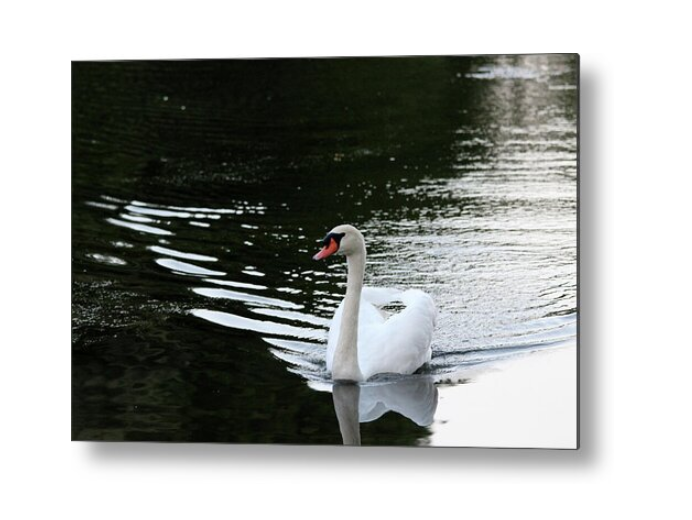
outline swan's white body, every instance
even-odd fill
[[[430,296],[419,290],[401,291],[364,287],[360,301],[357,340],[358,365],[363,379],[382,373],[410,374],[432,359],[430,345],[435,324],[436,308]],[[335,351],[341,331],[345,299],[339,306],[330,325],[327,352],[327,369],[332,371]],[[377,306],[393,302],[403,302],[406,307],[402,311],[387,318]]]
[[[344,225],[334,228],[327,237],[324,250],[314,257],[320,259],[338,250],[346,255],[348,264],[348,279],[346,295],[336,312],[330,326],[326,362],[334,380],[362,381],[381,373],[411,374],[431,359],[431,342],[436,320],[436,308],[431,297],[420,290],[401,291],[390,289],[363,287],[365,260],[365,247],[363,238],[359,231],[351,226]],[[406,306],[401,312],[387,316],[377,307],[400,301]],[[335,235],[340,243],[333,243],[329,248],[328,239]]]

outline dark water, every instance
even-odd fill
[[[73,63],[72,308],[73,439],[339,444],[359,433],[362,444],[430,444],[441,383],[462,384],[465,368],[532,351],[574,345],[576,332],[577,57],[570,55],[492,57],[93,63]],[[364,232],[369,252],[366,285],[422,288],[433,296],[440,310],[431,365],[415,376],[383,378],[359,388],[330,388],[323,358],[327,325],[345,290],[345,266],[340,259],[317,264],[311,258],[325,232],[340,223],[352,223]]]

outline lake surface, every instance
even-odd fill
[[[548,350],[575,349],[577,313],[577,160],[578,60],[575,55],[525,56],[73,63],[72,157],[72,334],[73,439],[151,441],[312,444],[431,445],[445,425],[436,415],[441,398],[475,384],[474,392],[484,391],[478,372]],[[412,376],[382,376],[367,384],[332,388],[323,360],[328,322],[344,294],[346,268],[342,256],[315,263],[312,258],[326,232],[340,223],[352,223],[364,233],[368,250],[366,285],[421,289],[432,295],[439,309],[431,364]],[[444,422],[464,419],[464,408],[445,410]]]

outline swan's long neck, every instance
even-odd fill
[[[358,361],[358,323],[360,303],[363,284],[366,252],[363,244],[363,248],[347,256],[348,273],[346,294],[342,313],[340,333],[334,355],[332,374],[334,380],[353,381],[359,381],[363,380]]]

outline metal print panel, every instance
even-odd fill
[[[73,440],[536,448],[577,448],[577,222],[579,58],[574,54],[171,61],[76,62],[72,63],[72,436]]]

